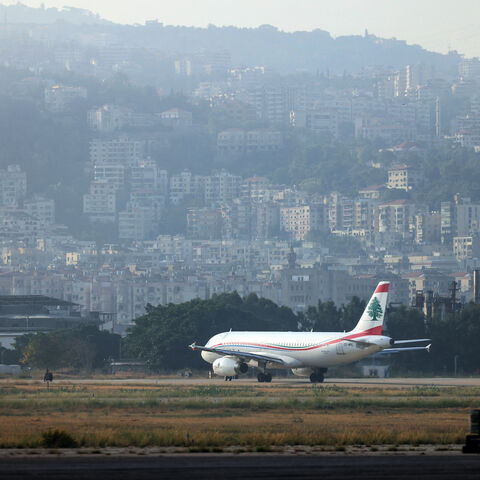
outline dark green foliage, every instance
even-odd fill
[[[465,373],[478,373],[480,370],[480,349],[478,345],[480,337],[480,305],[469,303],[462,311],[457,313],[454,319],[450,314],[443,320],[440,318],[435,318],[429,328],[431,333],[432,343],[432,365],[439,371],[447,373],[453,373],[454,367],[454,357],[458,355],[457,362],[458,371]]]
[[[396,355],[393,360],[396,367],[401,371],[429,373],[440,375],[452,375],[454,371],[454,359],[457,355],[457,373],[470,374],[478,373],[480,368],[480,350],[477,345],[480,337],[480,306],[470,303],[460,312],[454,318],[452,314],[445,315],[443,319],[439,315],[427,324],[422,313],[419,309],[402,307],[387,310],[387,320],[388,334],[395,340],[421,338],[430,338],[432,345],[430,353],[422,352],[407,352]]]
[[[186,347],[194,341],[200,345],[205,343],[211,336],[231,329],[239,331],[294,331],[298,329],[330,332],[351,331],[357,324],[365,308],[365,302],[354,296],[348,304],[337,308],[332,301],[319,302],[316,307],[309,307],[306,312],[296,315],[288,307],[281,307],[252,293],[243,299],[235,292],[227,294],[215,295],[209,300],[196,299],[182,304],[171,304],[164,306],[147,305],[147,314],[137,319],[134,326],[124,341],[124,354],[147,361],[152,368],[158,370],[178,369],[184,367],[207,368],[198,352],[192,352]],[[452,375],[454,367],[454,357],[457,357],[458,373],[473,374],[480,370],[480,350],[477,345],[480,334],[480,305],[469,304],[453,318],[452,314],[435,318],[427,324],[422,311],[404,306],[387,308],[384,333],[396,340],[422,338],[431,338],[432,352],[407,352],[393,355],[391,360],[397,373]],[[16,363],[20,357],[31,366],[53,369],[63,367],[82,369],[101,368],[109,357],[118,357],[120,337],[106,332],[99,332],[95,326],[87,325],[68,330],[17,337],[13,350],[4,350],[4,356],[8,363]]]
[[[317,307],[310,306],[303,316],[300,322],[303,330],[308,330],[333,332],[338,331],[348,331],[354,328],[358,322],[365,308],[365,302],[357,297],[353,297],[349,304],[343,305],[338,309],[332,300],[324,302],[319,301]]]
[[[394,308],[390,306],[387,310],[385,323],[386,327],[384,333],[396,340],[430,338],[430,333],[427,331],[423,313],[419,310],[402,305]],[[392,360],[396,368],[404,372],[423,372],[427,373],[433,352],[437,350],[436,344],[430,355],[426,352],[405,352],[393,355]]]
[[[206,365],[197,352],[193,353],[186,348],[194,341],[202,345],[215,334],[230,330],[272,331],[279,330],[296,330],[298,319],[289,308],[278,306],[269,300],[258,298],[254,293],[243,299],[235,292],[228,294],[215,295],[209,300],[196,299],[182,304],[150,307],[148,314],[137,319],[125,342],[125,350],[130,355],[147,361],[154,369],[174,369],[186,366],[204,369]]]
[[[108,358],[119,356],[120,337],[105,331],[101,331],[94,325],[82,325],[75,328],[55,331],[47,334],[39,333],[30,336],[29,341],[22,348],[22,361],[30,366],[41,368],[57,368],[66,367],[89,370],[103,367]]]
[[[304,189],[304,183],[307,189],[321,193],[336,191],[353,195],[361,188],[369,185],[380,184],[386,182],[386,171],[372,167],[371,162],[379,155],[377,150],[370,146],[363,146],[359,145],[353,148],[346,144],[339,143],[331,144],[325,141],[319,143],[317,139],[317,143],[300,148],[295,151],[295,155],[289,166],[289,173],[293,183],[297,183]]]
[[[74,448],[78,447],[78,443],[70,434],[63,430],[56,429],[54,430],[49,430],[42,433],[40,442],[40,446],[47,448]]]
[[[57,207],[57,219],[61,222],[68,222],[81,209],[81,194],[86,191],[88,183],[85,178],[84,169],[85,160],[88,159],[88,139],[85,120],[86,111],[83,107],[73,116],[66,118],[58,118],[46,112],[42,112],[33,102],[5,97],[0,97],[0,169],[12,163],[19,164],[27,174],[29,193],[40,193],[55,198]]]
[[[402,305],[398,307],[390,307],[387,309],[386,320],[386,327],[390,336],[395,339],[399,340],[403,339],[424,338],[428,335],[422,311]]]
[[[460,193],[463,197],[469,197],[476,201],[480,200],[480,190],[477,188],[480,181],[480,154],[469,149],[458,147],[445,147],[444,149],[436,151],[430,151],[424,163],[424,171],[425,181],[422,187],[415,190],[412,194],[412,200],[417,203],[422,204],[427,204],[430,208],[438,210],[441,201],[451,201],[456,193]]]
[[[23,356],[23,351],[30,341],[35,334],[27,334],[15,337],[12,349],[8,349],[0,346],[1,363],[6,364],[20,364]]]

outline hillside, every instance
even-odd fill
[[[308,32],[302,31],[287,33],[269,25],[263,25],[256,28],[216,27],[201,28],[165,25],[160,22],[149,22],[145,25],[121,25],[112,23],[100,18],[90,11],[68,7],[59,10],[54,8],[31,8],[21,4],[9,6],[0,5],[0,17],[3,21],[0,30],[8,29],[8,25],[15,24],[18,29],[23,25],[30,30],[33,24],[44,32],[49,29],[56,32],[58,41],[85,40],[85,35],[108,34],[112,43],[158,50],[166,54],[193,53],[203,50],[210,51],[229,50],[233,65],[263,65],[271,67],[282,73],[292,73],[300,71],[327,72],[334,74],[357,73],[368,67],[383,65],[397,68],[407,64],[424,63],[435,65],[438,70],[446,73],[455,69],[459,59],[458,54],[444,55],[428,51],[417,45],[409,45],[403,40],[378,38],[374,35],[333,37],[328,32],[318,29]],[[59,24],[71,24],[71,28],[59,28]]]

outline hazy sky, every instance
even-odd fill
[[[371,33],[381,37],[403,39],[410,43],[417,43],[428,49],[443,52],[454,49],[469,56],[480,56],[480,32],[478,28],[480,16],[480,0],[62,0],[22,0],[25,5],[38,6],[43,2],[47,7],[68,5],[91,10],[110,20],[120,23],[143,23],[149,19],[157,19],[165,24],[205,26],[209,24],[254,27],[263,24],[270,24],[287,31],[321,29],[329,31],[333,36],[356,34],[363,34],[366,27]],[[0,0],[4,4],[11,4],[17,1]]]

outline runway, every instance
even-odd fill
[[[280,377],[274,378],[271,384],[257,382],[256,378],[240,378],[231,382],[225,382],[221,377],[212,379],[196,377],[185,378],[181,377],[149,377],[143,378],[71,378],[55,380],[52,385],[72,384],[111,385],[153,385],[194,386],[217,385],[268,386],[292,386],[299,387],[303,385],[307,386],[312,385],[307,378],[295,377]],[[467,378],[435,377],[431,378],[357,378],[353,379],[339,378],[326,378],[322,385],[338,385],[354,387],[361,386],[400,388],[404,387],[423,386],[462,387],[480,387],[480,377]],[[40,380],[21,379],[21,383],[34,383]],[[0,383],[12,383],[12,379],[0,379]]]
[[[477,479],[480,466],[480,456],[472,455],[431,456],[344,456],[340,455],[326,456],[282,456],[266,454],[232,455],[207,455],[199,454],[140,458],[122,457],[23,458],[19,459],[0,459],[0,478],[5,479],[44,478],[60,480],[68,480],[101,478],[105,480],[131,479],[142,480],[163,478],[170,479],[265,479],[269,478],[302,479],[360,479],[387,478],[391,480],[412,478],[421,479],[449,480],[459,478],[467,480]]]

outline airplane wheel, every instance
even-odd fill
[[[258,373],[257,378],[259,383],[260,381],[261,383],[266,381],[265,374],[261,373]]]
[[[310,375],[310,379],[311,383],[323,383],[324,379],[324,377],[323,373],[313,373]]]
[[[265,382],[270,383],[272,380],[272,375],[269,373],[268,373],[263,376],[265,376],[265,380],[264,380]]]

